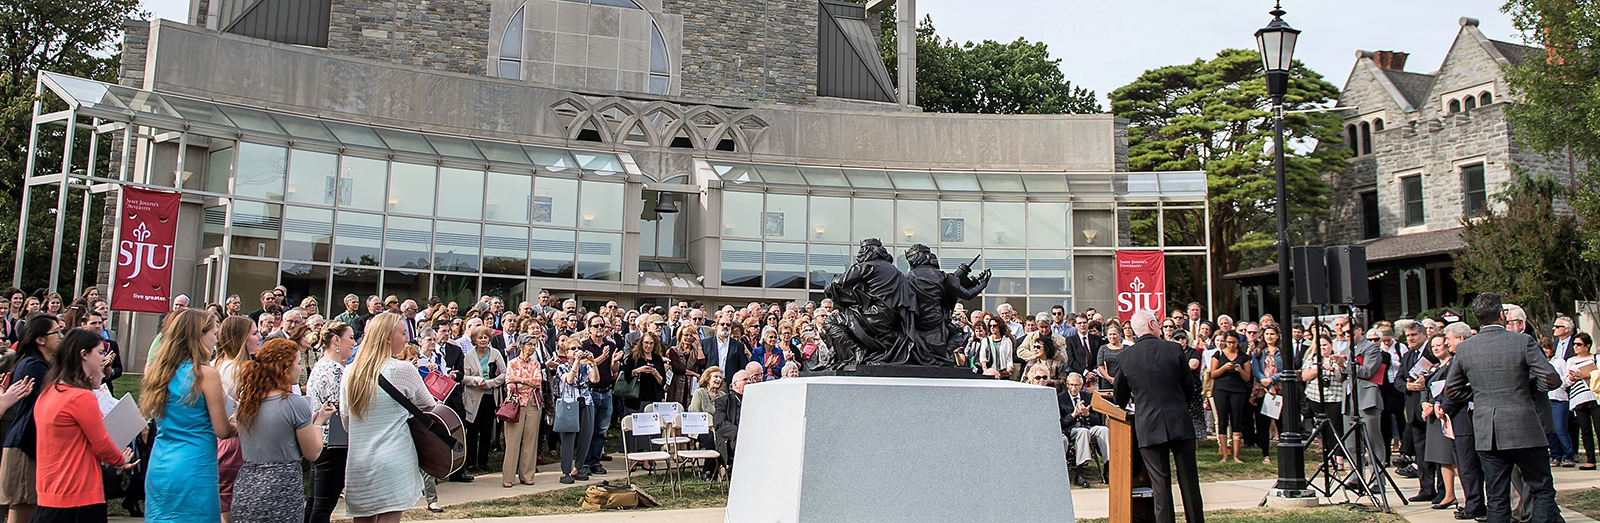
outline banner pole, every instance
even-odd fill
[[[107,301],[108,305],[114,303],[113,296],[118,290],[117,280],[119,261],[121,248],[120,244],[121,240],[123,216],[125,203],[125,192],[119,183],[115,187],[117,201],[114,224],[113,239],[114,245],[111,253],[112,259],[109,265],[108,286],[104,297]]]

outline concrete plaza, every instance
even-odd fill
[[[450,523],[597,523],[626,522],[649,523],[721,523],[725,512],[720,508],[676,510],[614,511],[548,516],[435,520]],[[474,483],[447,483],[439,485],[440,503],[447,505],[527,494],[567,487],[556,482],[559,474],[553,464],[542,468],[553,472],[538,473],[535,486],[520,486],[509,489],[501,487],[498,474],[479,476]],[[1242,480],[1202,484],[1206,509],[1244,509],[1259,506],[1274,480]],[[1073,505],[1078,519],[1103,518],[1108,516],[1108,489],[1072,489]],[[1453,523],[1452,510],[1433,510],[1426,504],[1403,505],[1398,495],[1390,495],[1396,513],[1413,523]],[[1600,472],[1557,468],[1554,472],[1556,489],[1563,490],[1600,487]],[[1567,523],[1587,523],[1596,521],[1573,511],[1563,509],[1562,514]],[[1415,495],[1417,481],[1396,477],[1405,496]],[[614,481],[622,478],[623,474],[613,473],[607,476],[592,478],[589,484],[608,479]],[[1324,503],[1344,502],[1344,497],[1337,495]],[[140,521],[140,518],[111,518],[111,521]],[[335,515],[344,514],[341,508]]]

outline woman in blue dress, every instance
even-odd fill
[[[157,431],[150,457],[145,482],[147,508],[145,520],[181,522],[217,521],[221,520],[217,465],[217,439],[230,437],[235,432],[225,411],[224,395],[219,372],[207,363],[217,341],[218,325],[214,316],[202,310],[184,309],[171,314],[161,333],[161,347],[146,369],[141,386],[140,412],[147,418],[157,420]]]

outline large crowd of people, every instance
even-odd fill
[[[708,477],[733,471],[745,385],[797,376],[832,352],[822,334],[826,317],[837,312],[830,301],[711,307],[695,301],[624,309],[613,301],[591,311],[544,293],[513,306],[488,295],[470,303],[349,295],[331,319],[313,298],[289,303],[282,287],[261,292],[259,309],[245,312],[238,296],[197,308],[178,295],[149,351],[139,392],[139,410],[151,422],[130,446],[116,449],[99,417],[114,404],[110,383],[122,372],[122,355],[106,325],[106,303],[93,288],[64,306],[59,296],[0,293],[0,334],[12,347],[0,361],[6,387],[0,398],[0,497],[11,521],[105,521],[107,495],[115,490],[127,511],[153,521],[328,522],[341,498],[356,521],[395,521],[420,498],[438,512],[437,481],[500,480],[505,489],[534,484],[540,466],[559,467],[561,484],[613,473],[605,445],[618,418],[666,401],[712,415],[711,431],[696,442],[722,455],[697,472]],[[1109,430],[1090,404],[1097,392],[1139,409],[1144,459],[1177,457],[1180,487],[1192,482],[1193,443],[1214,436],[1219,459],[1239,463],[1242,450],[1254,445],[1268,464],[1281,416],[1263,407],[1281,393],[1279,339],[1285,335],[1302,359],[1304,430],[1326,417],[1314,437],[1336,469],[1364,466],[1362,455],[1420,482],[1419,500],[1471,520],[1512,513],[1508,485],[1517,485],[1519,520],[1544,514],[1550,467],[1578,467],[1594,469],[1600,381],[1589,337],[1563,316],[1548,336],[1532,332],[1520,307],[1474,304],[1478,330],[1455,318],[1374,322],[1364,330],[1346,317],[1285,327],[1269,316],[1247,321],[1205,316],[1197,303],[1162,318],[1143,310],[1127,320],[1057,306],[1028,316],[1003,302],[992,312],[957,307],[951,318],[966,339],[953,354],[956,365],[988,378],[1024,381],[1056,389],[1066,459],[1078,487],[1094,483],[1084,471],[1109,459]],[[465,424],[466,466],[447,478],[420,473],[404,402],[426,411],[440,404],[454,411]],[[1486,432],[1487,405],[1520,414],[1521,404],[1503,406],[1508,392],[1533,398],[1544,428]],[[1468,350],[1476,344],[1495,347],[1524,344],[1530,355],[1520,368],[1544,380],[1499,383],[1518,350]],[[1358,418],[1369,428],[1361,442],[1346,428]],[[1333,449],[1336,437],[1357,457],[1354,464]],[[1172,514],[1170,485],[1161,500]]]

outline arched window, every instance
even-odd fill
[[[657,26],[652,22],[651,27],[651,53],[649,83],[649,93],[662,95],[667,94],[670,84],[670,62],[663,36]]]
[[[1369,122],[1363,122],[1360,124],[1361,144],[1361,154],[1371,154],[1371,128]]]
[[[1493,102],[1493,98],[1490,92],[1484,91],[1479,96],[1479,106],[1485,106],[1489,105]]]
[[[1469,111],[1477,107],[1477,102],[1475,97],[1469,95],[1464,98],[1464,109]]]
[[[1375,119],[1373,123],[1375,132],[1384,130],[1384,121],[1380,118]]]
[[[1461,112],[1462,108],[1459,100],[1449,100],[1449,113],[1452,114]]]
[[[510,21],[502,38],[498,61],[497,76],[504,78],[515,79],[521,79],[521,68],[524,26],[524,8],[519,8]]]
[[[1348,138],[1347,143],[1354,153],[1360,154],[1359,144],[1356,125],[1352,124],[1347,125],[1347,130]]]

